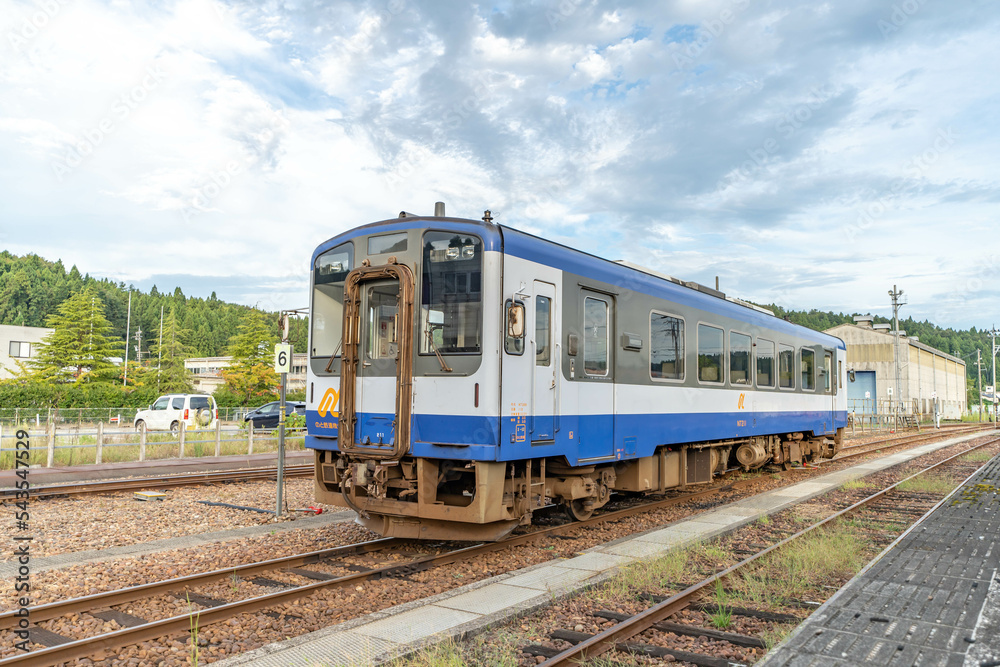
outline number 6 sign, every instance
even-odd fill
[[[279,343],[275,345],[274,370],[278,373],[290,373],[292,364],[292,344],[287,344]]]

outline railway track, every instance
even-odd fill
[[[913,525],[920,518],[939,504],[938,495],[907,493],[900,496],[893,493],[900,485],[930,472],[952,465],[971,452],[1000,442],[1000,438],[994,438],[926,467],[912,475],[870,495],[737,563],[714,575],[710,576],[674,595],[658,599],[656,604],[633,616],[607,612],[599,615],[603,618],[616,621],[615,625],[599,633],[590,635],[561,628],[550,635],[552,639],[568,642],[574,645],[560,652],[544,646],[535,645],[524,647],[525,652],[547,658],[541,667],[570,667],[613,650],[689,662],[707,667],[724,667],[732,663],[716,655],[695,654],[645,641],[635,641],[636,637],[649,630],[676,634],[695,635],[741,646],[765,647],[765,642],[761,638],[721,632],[708,628],[672,623],[669,619],[685,609],[693,607],[712,610],[710,605],[703,602],[707,592],[754,565],[762,558],[797,541],[834,522],[865,512],[877,515],[881,524]],[[776,621],[801,620],[797,615],[772,615]],[[965,465],[966,478],[978,471],[978,466]],[[756,613],[752,610],[737,609],[735,613]]]
[[[905,434],[878,440],[841,447],[840,453],[863,449],[867,451],[886,447],[920,443],[934,440],[935,438],[947,437],[980,431],[987,432],[995,430],[993,426],[961,426],[950,426],[946,428],[936,429],[922,433]],[[838,456],[835,461],[845,457]]]
[[[31,500],[90,494],[101,494],[217,483],[236,482],[276,478],[277,472],[276,467],[260,467],[214,472],[179,474],[118,480],[102,480],[40,486],[33,486],[31,490]],[[286,466],[285,477],[298,477],[312,475],[314,471],[314,464]],[[14,498],[17,493],[17,488],[0,489],[0,500]]]
[[[33,607],[31,620],[36,623],[73,615],[89,615],[131,626],[106,634],[75,640],[49,631],[35,632],[33,640],[48,647],[1,661],[0,665],[44,665],[69,661],[119,649],[163,636],[189,632],[192,614],[197,614],[199,627],[223,622],[241,614],[271,608],[306,597],[324,589],[354,587],[366,581],[407,577],[417,572],[570,533],[658,509],[707,498],[754,484],[759,479],[753,477],[714,487],[597,515],[587,520],[535,530],[498,543],[481,544],[426,554],[397,564],[377,566],[335,562],[340,558],[363,555],[373,556],[396,549],[427,549],[429,545],[391,538],[221,569]],[[111,609],[131,602],[165,596],[184,597],[204,608],[193,612],[155,620]],[[281,589],[272,593],[230,602],[199,594],[194,589],[228,579],[261,580],[261,585]],[[276,572],[311,580],[303,585],[277,581],[261,575]],[[18,620],[12,611],[0,615],[0,630],[14,627]],[[346,574],[332,574],[328,571],[339,567],[355,571]],[[797,471],[785,471],[781,475],[798,480]],[[864,455],[868,452],[860,452],[843,458]]]

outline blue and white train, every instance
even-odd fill
[[[445,217],[443,204],[437,204],[434,217],[409,214],[359,227],[320,244],[313,256],[306,446],[315,450],[317,501],[354,508],[363,524],[381,535],[429,539],[494,540],[531,521],[533,511],[558,503],[579,520],[606,504],[612,492],[647,493],[704,482],[737,465],[748,471],[768,464],[799,465],[837,453],[847,419],[843,341],[783,320],[765,310],[704,287],[622,262],[609,261],[494,223],[488,210],[481,221]]]

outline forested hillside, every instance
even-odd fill
[[[89,285],[93,285],[104,304],[106,317],[112,324],[114,337],[124,341],[130,289],[126,284],[82,275],[74,265],[67,271],[61,261],[51,262],[32,254],[20,257],[3,250],[0,254],[0,324],[44,327],[48,318],[66,298]],[[154,285],[149,294],[132,289],[130,358],[134,358],[135,332],[141,327],[143,357],[156,342],[160,326],[161,306],[166,315],[173,308],[180,328],[190,332],[188,343],[196,356],[224,356],[230,339],[237,331],[239,324],[250,308],[217,300],[214,291],[209,298],[186,297],[178,287],[167,292],[160,292]],[[297,351],[306,351],[306,324],[304,320],[293,321],[290,338]],[[273,334],[278,335],[277,316],[271,318]]]

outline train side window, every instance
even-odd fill
[[[831,391],[833,380],[832,375],[833,361],[831,352],[825,352],[824,356],[822,372],[824,377],[824,389],[825,393],[830,393]]]
[[[698,378],[700,382],[724,383],[724,378],[722,362],[724,351],[724,333],[722,329],[703,324],[698,324]]]
[[[608,376],[609,349],[608,304],[603,300],[591,297],[584,297],[584,369],[586,374],[592,376]]]
[[[650,315],[650,375],[652,379],[661,379],[684,380],[685,341],[684,334],[684,319],[653,311]]]
[[[549,366],[551,362],[551,346],[550,341],[551,319],[551,301],[548,297],[538,296],[536,298],[535,338],[536,344],[536,350],[535,354],[536,366]]]
[[[514,301],[507,299],[505,306],[505,350],[508,354],[515,355],[519,355],[523,354],[524,348],[524,304],[518,301]]]
[[[782,344],[781,343],[779,351],[779,386],[782,388],[794,388],[794,347]]]
[[[815,351],[801,347],[800,354],[802,389],[807,390],[815,390]]]
[[[735,332],[730,332],[730,380],[731,384],[748,385],[752,383],[752,368],[751,364],[752,340],[751,336]]]
[[[761,388],[774,388],[774,381],[775,345],[773,341],[758,338],[756,345],[756,362],[757,386]]]

